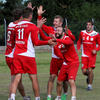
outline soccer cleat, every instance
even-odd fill
[[[25,97],[24,100],[31,100],[31,98],[29,97]]]
[[[67,96],[68,95],[63,94],[61,98],[61,100],[66,100]]]
[[[87,87],[87,91],[91,91],[92,89],[92,87]]]
[[[87,76],[86,83],[89,84],[89,80]]]
[[[51,100],[51,98],[47,97],[47,100]]]
[[[54,100],[61,100],[61,98],[57,98]]]

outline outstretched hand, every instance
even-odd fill
[[[35,5],[32,9],[32,3],[30,1],[27,5],[27,7],[31,8],[33,11],[35,7]]]
[[[37,20],[37,27],[41,28],[44,23],[46,22],[46,18],[43,17],[41,20]]]
[[[43,11],[43,6],[39,6],[38,8],[37,6],[37,10],[38,16],[41,16],[46,10]]]
[[[68,36],[68,27],[69,26],[65,25],[65,32]]]

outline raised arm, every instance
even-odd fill
[[[65,27],[65,32],[67,36],[68,36],[73,40],[71,41],[75,41],[75,37],[72,33],[68,28],[66,24]]]
[[[53,27],[49,26],[47,26],[44,24],[43,24],[42,29],[45,33],[46,31],[46,34],[50,35],[48,34],[52,33]],[[42,14],[47,10],[43,10],[43,6],[39,6],[38,8],[37,6],[38,19],[41,20],[42,16]]]
[[[67,37],[64,41],[64,39],[56,39],[56,41],[65,45],[72,45],[73,44],[73,40],[72,42],[71,38]]]
[[[47,36],[44,34],[42,29],[40,29],[39,34],[40,32],[40,37],[44,40],[48,40],[53,38]]]

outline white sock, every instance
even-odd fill
[[[62,93],[65,95],[67,95],[67,91],[66,93]]]
[[[88,87],[92,87],[92,85],[88,84]]]
[[[61,96],[57,96],[58,99],[61,99]]]
[[[77,97],[73,96],[72,95],[71,100],[76,100],[76,98]]]
[[[13,92],[11,95],[11,99],[15,100],[15,94]]]
[[[40,100],[40,97],[35,97],[35,100]]]
[[[47,97],[51,98],[51,95],[47,95]]]
[[[11,100],[11,98],[8,98],[8,100]]]

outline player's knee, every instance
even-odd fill
[[[62,85],[62,81],[58,81],[57,79],[57,85]]]
[[[51,75],[49,81],[54,82],[54,81],[56,77],[56,75]]]
[[[87,75],[87,70],[82,70],[82,73],[85,75]]]

